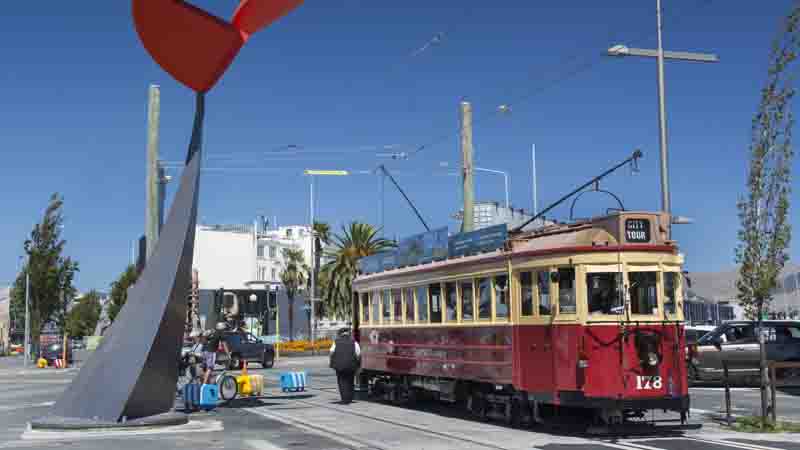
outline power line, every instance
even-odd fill
[[[536,96],[545,92],[578,75],[588,71],[608,61],[608,57],[604,53],[593,57],[583,58],[584,60],[574,68],[563,73],[550,81],[546,84],[510,101],[503,104],[504,108],[490,112],[473,119],[473,125],[495,117],[500,114],[505,114],[514,105],[526,102]],[[422,151],[439,144],[459,134],[460,128],[454,132],[450,132],[441,135],[424,144],[417,147],[409,156],[414,156]],[[657,34],[657,30],[640,34],[639,36],[631,40],[631,42],[638,43],[643,40],[653,37]],[[712,0],[699,1],[700,5],[694,10],[696,11],[711,4]],[[564,59],[560,65],[569,63],[580,58],[574,55]],[[667,17],[669,19],[679,16],[676,11]],[[672,24],[674,27],[684,16],[680,16],[678,22]]]

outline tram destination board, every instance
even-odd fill
[[[449,249],[448,253],[449,257],[470,255],[482,252],[492,251],[503,247],[508,235],[507,224],[498,225],[475,231],[455,235],[449,238]]]
[[[448,255],[448,233],[447,226],[427,232],[411,236],[400,241],[397,251],[397,255],[396,262],[398,267],[401,267],[431,262],[437,260],[445,259]]]
[[[651,241],[650,230],[650,221],[646,219],[633,218],[635,219],[625,219],[625,237],[627,242],[634,243],[647,243]]]

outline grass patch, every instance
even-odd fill
[[[775,423],[771,422],[768,418],[765,429],[761,429],[761,418],[757,416],[749,416],[745,417],[740,417],[732,424],[731,428],[736,431],[748,433],[800,433],[800,423],[779,421]]]

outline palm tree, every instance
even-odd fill
[[[294,321],[293,306],[294,298],[300,289],[306,282],[306,274],[308,270],[307,266],[304,261],[304,256],[302,250],[290,248],[285,248],[282,250],[284,262],[284,268],[280,276],[281,281],[286,289],[289,305],[288,313],[289,327],[289,336],[290,340],[294,340]]]
[[[314,298],[319,298],[320,287],[322,283],[320,279],[320,264],[323,253],[323,245],[327,246],[330,242],[331,236],[330,227],[327,223],[315,221],[313,225],[314,241],[314,254],[313,269],[316,282],[316,292],[314,292]],[[315,311],[318,317],[320,317],[319,311]],[[311,325],[310,323],[309,323],[309,330]],[[310,322],[310,314],[309,316],[309,322]]]
[[[377,236],[379,230],[369,224],[353,222],[346,227],[342,226],[342,234],[333,235],[333,248],[327,254],[334,259],[323,267],[321,277],[327,280],[323,301],[326,311],[333,316],[346,319],[352,314],[352,282],[358,273],[358,260],[363,257],[395,247],[395,242]]]

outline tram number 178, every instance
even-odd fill
[[[643,390],[662,389],[662,378],[659,376],[636,376],[636,390]]]

